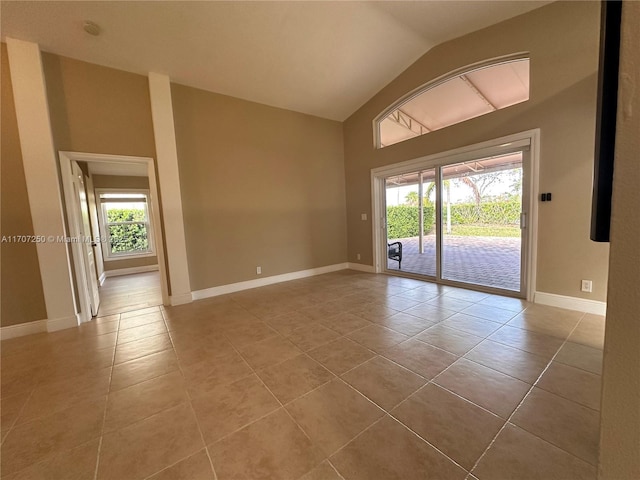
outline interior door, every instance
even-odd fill
[[[87,201],[89,209],[89,214],[91,222],[91,229],[94,240],[98,237],[100,237],[100,232],[97,205],[93,184],[92,177],[85,178],[85,188],[87,195]],[[102,241],[93,241],[93,247],[94,257],[96,268],[96,276],[98,280],[100,284],[100,279],[104,272],[104,265],[102,247]]]
[[[74,180],[74,193],[81,216],[79,230],[83,238],[81,243],[85,266],[85,279],[88,288],[91,313],[92,316],[96,316],[100,302],[96,272],[96,267],[94,251],[94,240],[91,236],[90,220],[86,189],[84,179],[84,174],[76,162],[72,162],[72,168]]]

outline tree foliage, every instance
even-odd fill
[[[521,209],[521,199],[517,197],[511,197],[505,200],[486,201],[478,205],[474,202],[451,204],[451,225],[467,225],[484,226],[488,225],[515,226],[519,224]],[[387,207],[387,238],[392,239],[415,237],[419,235],[419,210],[418,206],[402,205]],[[430,233],[435,223],[435,209],[431,202],[424,204],[424,235]],[[443,214],[443,221],[446,214],[446,210]]]
[[[108,225],[109,232],[111,253],[140,252],[144,252],[149,250],[148,232],[146,226],[146,214],[144,209],[114,209],[112,208],[107,210],[107,221],[110,223],[120,223],[115,225]],[[139,223],[121,223],[119,222],[141,222]]]

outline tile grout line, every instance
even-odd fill
[[[336,379],[336,378],[370,402],[379,407],[384,413],[381,418],[365,429],[345,445],[331,455],[334,455],[356,439],[363,433],[381,420],[386,416],[388,416],[405,427],[428,444],[444,455],[444,453],[428,442],[415,432],[405,425],[390,413],[393,410],[431,383],[449,392],[449,390],[435,383],[435,378],[445,372],[455,364],[460,358],[464,358],[469,361],[480,365],[512,378],[516,378],[511,375],[501,372],[490,367],[479,363],[467,358],[466,355],[478,348],[479,345],[490,337],[495,331],[490,333],[482,338],[480,342],[462,355],[453,354],[457,357],[456,360],[449,365],[434,377],[408,396],[401,402],[389,409],[389,412],[382,408],[343,379],[341,376],[346,374],[351,371],[372,360],[377,356],[379,356],[397,365],[401,368],[405,369],[423,378],[426,378],[410,369],[401,365],[386,357],[381,353],[373,351],[374,356],[362,362],[339,375],[335,374],[308,354],[309,351],[319,348],[343,338],[354,342],[359,345],[361,345],[369,351],[370,349],[347,336],[349,334],[354,331],[344,334],[336,332],[339,336],[333,339],[316,346],[312,349],[308,351],[300,351],[299,355],[303,355],[313,362],[318,364],[333,375],[332,379],[325,382],[306,393],[284,404],[276,397],[268,386],[264,382],[255,368],[251,366],[241,354],[236,346],[229,342],[233,349],[242,359],[252,373],[272,396],[277,401],[280,406],[279,408],[283,408],[289,417],[308,439],[311,440],[302,427],[296,422],[287,409],[286,406],[299,399],[310,394],[330,382]],[[555,353],[548,362],[546,366],[528,390],[522,399],[511,413],[498,432],[480,457],[476,462],[469,472],[476,468],[486,453],[491,447],[507,424],[516,425],[511,423],[512,418],[525,401],[530,394],[540,381],[542,377],[548,370],[557,357],[564,346],[569,342],[569,338],[581,324],[585,317],[585,314],[582,315]],[[111,388],[115,365],[115,359],[118,348],[118,341],[117,341],[122,330],[127,330],[121,328],[121,321],[122,313],[118,313],[119,317],[118,323],[119,321],[118,329],[116,333],[116,342],[114,346],[111,363],[111,369],[109,375],[109,387],[103,413],[102,424],[98,445],[98,449],[94,474],[94,479],[97,479],[101,459],[103,439],[105,435],[104,430],[106,423],[107,414],[109,402],[109,396],[111,392]],[[400,332],[379,322],[383,322],[391,316],[385,316],[373,322],[360,314],[365,303],[354,303],[350,304],[348,302],[344,305],[348,305],[343,312],[336,313],[333,316],[339,315],[344,312],[353,314],[369,322],[373,325],[377,325],[405,335],[403,332]],[[206,444],[201,426],[192,403],[192,396],[187,390],[186,395],[191,411],[195,418],[204,447],[213,471],[214,477],[216,474],[210,452]],[[408,335],[406,339],[399,343],[403,343],[414,339],[436,349],[446,351],[445,350],[416,338],[418,336],[428,329],[440,324],[448,318],[455,315],[462,313],[462,311],[454,311],[454,313],[448,317],[443,319],[428,327],[412,335]],[[30,392],[28,398],[22,406],[18,415],[5,435],[3,442],[4,442],[14,428],[26,406],[36,390],[42,381],[41,379]],[[246,312],[252,317],[272,328],[269,322],[269,319],[265,319],[251,312],[256,310],[254,309],[250,310],[233,298],[230,298],[229,301],[236,305],[241,309]],[[303,315],[305,314],[299,311],[300,309],[323,306],[321,305],[327,302],[319,301],[311,301],[307,299],[309,305],[300,306],[296,306],[286,313],[282,313],[282,315],[289,314],[296,314]],[[167,324],[167,320],[163,309],[159,307],[171,345],[171,351],[177,357],[173,338]],[[547,443],[555,446],[566,453],[586,463],[591,463],[585,461],[580,458],[553,444],[530,432],[523,428],[524,430]],[[393,298],[402,294],[421,287],[417,286],[412,288],[406,289],[399,293],[388,295],[388,298]],[[516,316],[522,313],[522,310],[518,313],[515,313],[511,318],[505,322],[495,322],[501,324],[497,331],[505,326]],[[345,297],[354,297],[351,299],[344,299],[351,301],[361,298],[357,292],[352,293],[340,298],[341,300]],[[322,323],[322,321],[315,318],[310,318],[313,323],[311,324],[321,325],[333,331],[335,331]],[[273,411],[253,421],[233,432],[234,433],[259,420],[273,413]],[[143,355],[142,357],[137,357],[122,363],[122,364],[138,360],[147,356],[162,352],[154,352],[147,355]],[[516,347],[498,342],[499,343],[509,348],[513,348],[528,354],[535,355],[535,354],[521,350]],[[182,369],[182,365],[180,361],[178,361],[178,370],[184,379],[184,373]],[[405,312],[402,310],[397,310],[392,307],[385,307],[395,311],[392,315]],[[290,342],[289,338],[276,330],[277,335]],[[329,457],[324,458],[332,468],[339,474],[329,459]],[[474,315],[470,315],[473,317],[485,321],[494,321],[481,317],[477,317]],[[313,290],[315,284],[310,284],[304,287],[311,290]],[[471,402],[465,398],[452,392],[451,393],[475,405],[475,403]],[[473,306],[485,300],[484,298],[481,300],[471,302]],[[428,301],[420,301],[417,306],[427,304],[428,304]],[[247,377],[242,377],[231,382],[227,382],[224,384],[233,383]],[[306,298],[311,293],[302,293],[301,295]],[[278,295],[284,295],[285,291],[279,291]],[[329,282],[319,285],[322,286],[329,285]],[[186,459],[196,454],[191,454],[184,458]],[[223,334],[226,341],[229,341],[228,337]],[[293,296],[298,294],[292,289]],[[361,330],[368,327],[363,327],[353,331]],[[281,361],[277,365],[287,361],[289,359]],[[173,464],[168,467],[162,468],[164,470],[176,464]],[[446,454],[445,457],[453,461]],[[501,308],[490,305],[489,306],[495,308]],[[382,302],[380,306],[386,306]],[[184,459],[182,459],[175,463],[183,461]],[[457,330],[456,327],[449,327]],[[482,407],[478,406],[484,410],[488,411]],[[136,309],[125,312],[135,311]],[[516,426],[518,429],[523,427]],[[509,311],[506,308],[502,310]],[[573,367],[581,370],[579,367]],[[553,395],[558,395],[552,392],[551,392]],[[381,280],[380,284],[384,284]],[[413,298],[409,300],[415,301]],[[434,308],[438,308],[435,304]],[[462,330],[459,331],[469,333]],[[38,464],[42,462],[34,462]],[[158,473],[157,471],[152,476]],[[144,382],[137,382],[138,384]],[[522,330],[531,331],[526,329]],[[372,280],[371,283],[375,283]],[[258,305],[261,302],[257,302]],[[410,309],[416,306],[408,308]],[[515,328],[517,326],[511,326]],[[527,306],[524,310],[528,308]]]
[[[169,329],[166,320],[164,312],[162,314],[163,321],[171,344],[171,348],[177,360],[178,370],[185,383],[184,387],[188,405],[195,420],[202,443],[204,449],[208,459],[213,474],[214,480],[218,478],[209,450],[204,437],[198,416],[193,406],[191,396],[186,386],[186,378],[183,371],[182,366],[176,351],[174,341],[172,337],[169,333]],[[198,453],[196,452],[178,461],[174,465]],[[165,470],[173,465],[171,465],[162,470]],[[158,474],[157,472],[152,475]]]
[[[233,344],[230,345],[233,347],[236,352],[243,360],[252,371],[253,373],[263,386],[272,396],[280,405],[280,407],[287,415],[314,447],[321,451],[316,445],[311,438],[298,422],[294,419],[288,410],[285,406],[280,400],[265,383],[262,378],[258,375],[257,371],[253,368],[241,354]],[[310,357],[304,352],[301,353],[316,363],[326,370],[330,372],[335,378],[335,375],[323,366]],[[253,424],[259,420],[258,419],[239,429],[232,433],[235,433],[243,428]],[[333,380],[332,379],[315,388],[317,389]],[[264,418],[267,416],[272,414],[275,410],[271,412],[260,418]],[[296,399],[292,400],[292,402],[294,401],[302,397],[297,397]],[[316,464],[310,471],[317,466]],[[309,472],[306,472],[304,475]],[[287,406],[290,402],[288,402]],[[226,435],[228,436],[232,434]]]
[[[37,387],[34,387],[30,392],[27,398],[22,406],[19,411],[11,425],[4,436],[0,445],[4,445],[4,443],[13,429],[14,429],[21,415],[26,407],[27,404],[33,395]]]
[[[511,420],[533,390],[538,382],[544,375],[562,348],[567,342],[572,333],[575,331],[582,320],[585,314],[583,314],[556,352],[548,362],[546,366],[531,386],[500,429],[469,471],[470,474],[476,469],[491,447],[496,441],[501,432],[505,429],[507,425],[512,425],[523,430],[541,440],[586,463],[590,463],[583,460],[562,448],[521,427],[516,424],[511,422]]]
[[[98,476],[101,457],[103,440],[109,402],[109,396],[111,392],[111,386],[113,375],[113,371],[115,367],[115,360],[117,349],[117,342],[120,332],[120,323],[122,314],[118,314],[118,328],[116,332],[116,336],[112,358],[111,367],[109,378],[109,382],[105,402],[102,422],[98,447],[96,458],[96,463],[94,473],[94,480],[97,480]]]

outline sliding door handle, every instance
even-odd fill
[[[523,211],[520,215],[520,229],[526,229],[527,225],[526,217],[526,213],[524,212]]]

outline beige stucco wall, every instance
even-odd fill
[[[612,206],[610,270],[603,371],[599,478],[603,480],[640,479],[640,238],[640,99],[640,30],[640,2],[624,2],[623,7],[622,38],[615,161]]]
[[[155,146],[148,83],[148,78],[144,76],[43,52],[42,57],[47,86],[47,93],[56,150],[147,157],[155,158]],[[158,264],[156,256],[142,258],[105,262],[105,270],[111,270]],[[141,180],[124,180],[123,188],[128,188]],[[148,188],[148,179],[144,178],[145,186],[139,188]],[[106,185],[96,184],[96,189]]]
[[[93,182],[96,189],[103,188],[141,189],[149,190],[149,181],[148,177],[136,176],[102,175],[92,175]],[[118,260],[109,260],[104,262],[104,269],[107,271],[145,266],[155,265],[158,263],[157,256],[153,256]]]
[[[147,77],[43,52],[42,57],[47,86],[47,93],[56,150],[137,156],[155,157],[155,146],[151,116],[149,91]]]
[[[14,104],[6,44],[2,42],[1,47],[0,81],[1,97],[1,128],[0,139],[1,153],[0,191],[2,210],[0,225],[0,236],[33,235],[34,233],[27,192]],[[6,326],[46,319],[47,316],[35,243],[18,243],[2,242],[0,246],[1,278],[0,284],[1,296],[0,326]]]
[[[148,177],[142,176],[105,175],[92,174],[92,178],[94,183],[94,188],[110,188],[133,189],[149,189],[149,181]]]
[[[605,301],[607,283],[608,246],[589,241],[598,58],[599,6],[597,2],[558,2],[437,46],[428,52],[357,111],[344,124],[346,184],[347,188],[348,260],[355,263],[357,252],[362,255],[361,263],[372,265],[372,231],[370,221],[361,221],[360,213],[371,213],[370,169],[444,151],[532,129],[541,128],[540,191],[553,192],[553,202],[539,205],[537,291]],[[466,65],[519,52],[530,52],[530,101],[379,150],[374,149],[372,122],[375,117],[404,94],[433,79]],[[593,279],[593,294],[587,294],[580,291],[580,279]]]
[[[262,277],[346,262],[345,198],[342,131],[340,123],[212,93],[172,83],[172,92],[181,187],[191,287],[196,290],[258,278],[255,267],[262,266]]]

